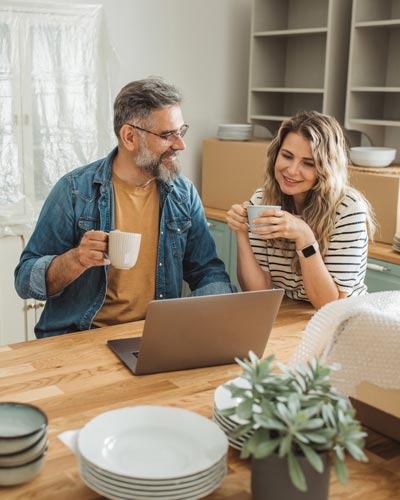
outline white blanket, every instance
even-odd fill
[[[354,395],[355,388],[361,381],[367,381],[378,386],[390,389],[400,389],[400,291],[388,291],[368,294],[360,297],[348,298],[332,302],[323,307],[311,318],[305,330],[304,335],[292,357],[290,364],[295,364],[304,362],[315,356],[319,357],[322,363],[331,365],[336,364],[342,369],[333,375],[336,385],[348,395]]]

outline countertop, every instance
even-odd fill
[[[214,390],[217,386],[237,376],[242,371],[237,364],[136,377],[131,374],[105,344],[108,339],[141,335],[144,322],[136,322],[122,325],[5,346],[0,346],[0,401],[16,401],[36,404],[45,411],[49,419],[49,448],[47,460],[41,473],[30,483],[16,487],[0,489],[0,497],[5,500],[24,500],[31,497],[40,500],[89,500],[102,498],[81,482],[76,457],[56,436],[63,431],[80,428],[95,416],[112,409],[142,404],[167,405],[189,409],[209,418],[212,414]],[[340,485],[332,471],[330,482],[330,499],[375,500],[393,500],[400,490],[400,444],[370,431],[367,441],[368,463],[360,463],[348,458],[350,481],[347,485]],[[315,311],[309,304],[285,299],[273,328],[265,354],[275,353],[279,361],[286,362],[300,339],[304,328]],[[250,500],[250,461],[240,460],[238,451],[230,448],[228,458],[228,475],[222,484],[208,499]]]
[[[368,257],[400,265],[400,253],[394,251],[391,245],[384,243],[376,242],[370,243],[369,244]],[[208,207],[205,208],[206,217],[217,221],[226,222],[226,210],[217,209]]]

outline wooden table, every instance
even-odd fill
[[[18,487],[0,489],[0,499],[5,500],[24,500],[28,498],[39,500],[85,500],[101,498],[81,481],[75,456],[56,436],[63,431],[79,428],[95,416],[112,409],[136,405],[169,405],[188,409],[210,418],[212,413],[214,391],[217,386],[238,375],[242,371],[237,364],[170,373],[135,377],[119,361],[106,345],[108,339],[142,334],[143,321],[107,328],[4,346],[0,346],[0,401],[30,402],[37,405],[47,413],[49,420],[49,448],[47,460],[41,473],[30,483]],[[368,451],[369,463],[365,464],[349,459],[350,483],[345,486],[341,485],[332,473],[330,488],[330,499],[394,500],[400,492],[400,445],[372,432],[368,439]],[[279,361],[286,362],[296,345],[307,322],[315,311],[308,304],[285,300],[275,324],[265,354],[275,353]],[[239,451],[229,449],[228,475],[220,487],[207,498],[212,499],[250,500],[250,462],[239,459]]]

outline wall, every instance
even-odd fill
[[[186,137],[187,149],[182,155],[181,160],[184,174],[191,178],[199,189],[201,177],[201,156],[202,140],[206,137],[215,136],[218,123],[246,123],[251,5],[251,0],[89,0],[87,3],[103,4],[111,43],[119,60],[118,68],[113,81],[113,98],[123,85],[130,81],[152,75],[160,75],[179,86],[183,91],[185,99],[183,106],[184,118],[191,128]],[[48,3],[62,3],[62,0],[54,0]],[[82,1],[73,0],[73,3],[86,3]]]

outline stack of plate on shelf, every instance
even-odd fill
[[[47,416],[36,406],[27,404],[10,402],[2,402],[0,405],[0,486],[11,486],[28,482],[34,478],[40,471],[44,465],[46,456],[48,439],[47,434],[47,427],[48,423]]]
[[[239,141],[245,141],[249,139],[253,134],[253,125],[249,124],[222,124],[218,126],[217,137],[222,140]]]
[[[393,247],[396,252],[400,252],[400,233],[396,233],[393,239]]]
[[[97,416],[80,430],[77,443],[81,477],[85,484],[98,493],[110,499],[123,500],[155,499],[162,500],[194,500],[208,495],[218,487],[225,477],[227,470],[227,456],[228,443],[225,435],[214,422],[193,412],[173,407],[137,406],[110,411]]]
[[[241,402],[240,398],[233,398],[229,390],[225,388],[224,384],[217,387],[214,396],[214,403],[213,418],[219,427],[224,431],[227,436],[230,446],[236,449],[241,450],[244,443],[251,436],[253,431],[250,431],[242,436],[236,437],[232,437],[232,433],[236,430],[239,425],[247,423],[248,422],[234,415],[230,416],[224,416],[221,412],[226,409],[238,406]],[[249,383],[245,380],[239,377],[227,382],[241,388],[245,388],[249,387]]]

